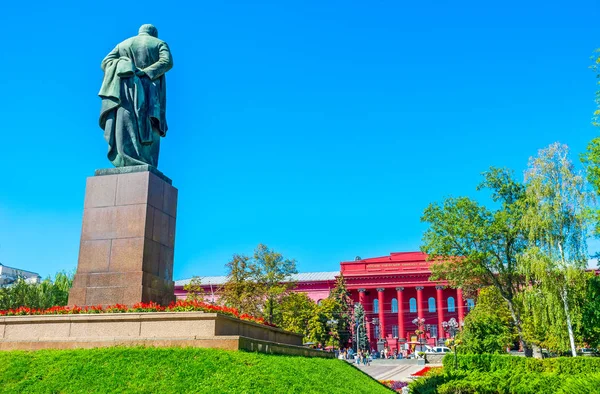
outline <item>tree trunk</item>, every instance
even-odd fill
[[[533,353],[531,348],[524,338],[521,325],[521,322],[520,322],[513,305],[512,299],[507,299],[508,306],[512,317],[518,332],[519,341],[524,352],[526,357],[532,357]]]
[[[567,292],[566,285],[564,285],[561,292],[561,297],[563,301],[566,318],[567,326],[568,330],[571,349],[573,358],[577,356],[574,338],[571,319],[568,302],[568,296]]]

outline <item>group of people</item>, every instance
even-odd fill
[[[337,358],[344,360],[355,360],[357,365],[363,364],[364,365],[369,365],[373,358],[390,359],[399,359],[410,358],[412,353],[410,349],[395,349],[392,351],[387,345],[380,353],[374,350],[370,351],[366,349],[360,349],[356,352],[351,348],[336,350]]]

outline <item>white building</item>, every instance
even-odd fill
[[[39,283],[41,279],[40,275],[36,273],[6,266],[0,263],[0,286],[8,285],[16,281],[20,277],[24,278],[27,283]]]

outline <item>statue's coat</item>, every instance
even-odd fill
[[[166,84],[165,73],[172,68],[173,63],[168,45],[163,41],[144,32],[139,35],[128,39],[117,45],[102,62],[101,66],[104,71],[104,78],[99,94],[102,99],[102,105],[99,122],[109,146],[108,158],[116,167],[147,164],[157,167],[160,138],[165,136],[168,129],[166,117]],[[139,78],[136,74],[140,69],[145,75]]]

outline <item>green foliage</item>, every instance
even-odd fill
[[[37,309],[46,309],[55,306],[62,306],[67,305],[69,291],[72,285],[73,275],[64,272],[60,272],[55,275],[54,281],[48,278],[39,283],[28,283],[22,278],[18,278],[16,282],[8,286],[0,287],[0,310],[15,309],[22,306]]]
[[[568,378],[562,385],[562,387],[557,390],[557,394],[587,394],[597,392],[600,385],[600,372],[592,375],[577,376]]]
[[[600,277],[592,274],[587,277],[586,284],[585,301],[582,307],[582,330],[583,340],[590,346],[595,348],[600,347]]]
[[[317,313],[317,304],[304,293],[292,292],[283,298],[281,305],[282,321],[280,328],[303,335],[308,342],[311,338],[310,325],[311,320]]]
[[[53,350],[0,352],[0,393],[211,393],[390,393],[388,389],[344,361],[330,359],[267,355],[262,354],[197,348],[103,348],[105,349]]]
[[[226,305],[236,309],[241,313],[246,313],[254,316],[258,316],[262,314],[262,306],[264,299],[264,290],[260,284],[255,281],[255,277],[257,269],[249,257],[242,255],[234,254],[231,261],[225,265],[228,271],[226,283],[222,286],[220,301]]]
[[[200,277],[194,276],[188,284],[184,285],[183,290],[187,292],[186,301],[204,301],[204,291],[202,286]]]
[[[500,206],[495,210],[491,210],[466,197],[448,198],[441,204],[433,203],[426,208],[421,219],[430,225],[424,235],[421,248],[435,263],[432,267],[432,280],[447,280],[451,286],[463,288],[466,293],[472,293],[480,287],[493,286],[498,289],[500,295],[508,304],[512,320],[519,333],[524,348],[528,348],[521,334],[521,320],[522,306],[518,301],[517,296],[525,284],[518,265],[518,258],[527,249],[527,239],[525,230],[522,225],[523,201],[525,194],[524,186],[513,179],[511,171],[504,169],[492,168],[484,174],[484,181],[478,186],[478,190],[486,189],[490,190],[492,199]]]
[[[581,155],[581,160],[586,167],[587,179],[597,193],[595,194],[600,194],[600,137],[596,137],[589,142],[586,149],[586,152]],[[595,92],[596,107],[592,119],[593,126],[600,126],[600,89]],[[597,49],[593,57],[592,56],[593,63],[591,67],[592,71],[596,74],[596,78],[600,78],[600,56],[597,54],[600,53],[600,49]],[[599,218],[600,214],[597,210],[595,213],[596,218],[595,222],[596,222],[595,230],[596,234],[600,234],[600,222]],[[596,83],[600,85],[600,80]]]
[[[469,313],[465,319],[463,330],[459,333],[459,338],[463,343],[459,348],[461,352],[470,353],[506,353],[506,347],[513,344],[517,337],[506,301],[500,295],[497,289],[493,287],[489,287],[481,290],[475,308]]]
[[[364,308],[361,303],[357,303],[354,307],[354,312],[353,327],[355,334],[354,340],[357,344],[359,349],[369,349],[369,342],[365,325],[365,313]]]
[[[328,297],[334,301],[334,308],[332,312],[332,318],[331,322],[334,322],[331,327],[332,336],[336,337],[337,339],[336,347],[341,348],[345,347],[348,343],[352,334],[351,328],[353,315],[353,302],[347,289],[344,277],[340,274],[336,279],[336,283],[333,289],[332,288]]]
[[[503,355],[480,354],[458,355],[458,369],[454,368],[454,355],[448,355],[443,359],[444,369],[438,374],[422,378],[411,385],[411,393],[522,393],[526,394],[549,393],[589,393],[596,392],[600,381],[600,359],[587,357],[571,358],[536,359]],[[413,384],[417,389],[413,391]]]
[[[505,370],[514,372],[541,373],[549,373],[561,375],[580,375],[600,373],[600,358],[594,357],[562,357],[542,359],[528,358],[508,355],[486,354],[470,354],[466,355],[458,355],[458,360],[457,371],[476,372],[492,372]],[[454,371],[454,356],[448,355],[443,358],[444,371]]]
[[[255,281],[264,292],[264,317],[269,323],[280,324],[281,320],[280,311],[278,307],[282,300],[292,288],[296,287],[296,283],[290,280],[290,275],[298,273],[295,260],[286,259],[280,254],[270,249],[265,245],[259,244],[255,250],[253,258],[254,262],[254,267]],[[275,313],[279,313],[278,317]]]
[[[270,249],[265,245],[259,244],[255,250],[252,258],[236,254],[226,266],[228,270],[228,278],[222,289],[221,300],[228,306],[236,308],[242,313],[247,313],[257,316],[262,314],[267,322],[282,326],[282,312],[280,305],[291,289],[295,287],[296,283],[290,280],[290,276],[297,273],[295,260],[286,259],[280,254]]]
[[[526,195],[523,222],[528,231],[529,249],[522,255],[520,267],[529,284],[523,291],[524,297],[523,301],[529,317],[535,320],[534,329],[542,333],[529,331],[532,340],[557,351],[562,351],[569,348],[575,356],[575,327],[581,323],[581,304],[585,286],[584,273],[588,261],[587,244],[588,233],[592,226],[590,211],[593,201],[584,177],[575,168],[569,157],[568,146],[556,143],[539,151],[538,156],[531,158],[526,173]]]

